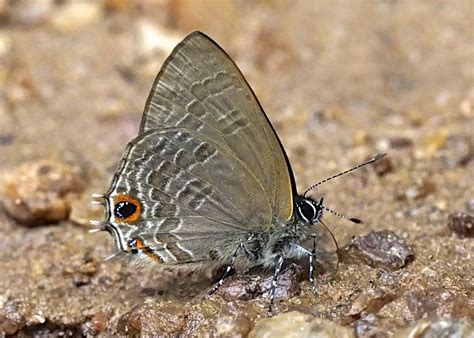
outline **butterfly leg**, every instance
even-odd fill
[[[226,266],[226,269],[222,276],[218,281],[212,288],[209,294],[212,294],[216,292],[222,284],[234,267],[239,251],[243,248],[243,244],[241,242],[237,248],[231,259],[230,263]]]
[[[316,265],[316,245],[317,243],[315,234],[312,235],[313,239],[313,244],[312,251],[309,251],[303,247],[299,245],[295,245],[295,248],[308,258],[309,266],[308,279],[312,286],[313,291],[315,291],[315,284],[314,273]]]
[[[310,282],[312,286],[313,292],[315,291],[315,286],[314,273],[316,262],[316,235],[312,234],[313,240],[313,245],[311,253],[309,256],[309,272],[308,279]]]
[[[270,302],[268,310],[268,313],[270,316],[273,315],[273,308],[274,300],[277,284],[278,277],[280,274],[284,259],[283,256],[279,256],[278,259],[273,276],[270,292]]]

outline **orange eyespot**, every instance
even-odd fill
[[[120,194],[115,197],[114,202],[114,213],[115,217],[122,221],[129,223],[137,221],[141,214],[142,208],[141,203],[134,197],[128,194]]]

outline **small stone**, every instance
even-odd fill
[[[88,276],[84,274],[79,273],[75,273],[72,277],[73,284],[77,287],[81,287],[87,285],[91,283],[91,278]]]
[[[183,305],[176,302],[161,302],[153,300],[135,307],[129,312],[122,316],[119,320],[118,329],[121,333],[129,335],[154,336],[165,336],[176,335],[182,332],[185,328],[188,309]]]
[[[381,325],[379,317],[373,314],[369,314],[354,322],[353,326],[356,332],[358,337],[384,337],[384,329]]]
[[[84,264],[81,265],[79,269],[80,273],[90,276],[92,276],[96,274],[98,267],[100,264],[100,262],[96,259],[92,257],[86,257]]]
[[[408,148],[413,146],[413,141],[410,139],[406,137],[394,137],[389,139],[389,143],[391,148],[396,149],[401,149]]]
[[[269,298],[273,275],[272,271],[263,271],[260,269],[255,269],[249,273],[241,274],[237,274],[225,279],[223,284],[216,293],[228,301],[239,300],[247,300],[254,299],[261,295],[266,298]],[[300,293],[299,278],[302,269],[296,264],[291,264],[279,275],[277,286],[275,292],[275,298],[286,298],[293,297]]]
[[[216,331],[218,337],[247,337],[249,333],[252,328],[252,324],[250,319],[246,315],[242,313],[238,313],[230,315],[219,316],[215,327]]]
[[[385,305],[390,302],[395,298],[394,294],[386,292],[380,289],[368,289],[359,294],[348,308],[342,315],[342,320],[344,324],[350,323],[357,319],[361,318],[361,313],[376,313]]]
[[[344,327],[326,319],[318,318],[311,315],[295,311],[292,311],[272,317],[259,320],[256,324],[253,330],[249,333],[249,338],[285,338],[314,337],[329,338],[334,337],[347,338],[356,336],[351,328]]]
[[[385,156],[372,164],[372,168],[373,167],[376,174],[381,177],[393,171],[393,165],[391,159],[387,156]]]
[[[403,304],[404,308],[401,313],[404,318],[409,321],[418,320],[424,318],[428,318],[442,314],[454,318],[460,318],[467,317],[472,311],[469,302],[469,297],[462,295],[457,295],[445,287],[436,286],[432,284],[432,278],[414,278],[410,281],[409,288],[399,295],[398,302]]]
[[[108,325],[108,318],[105,312],[100,311],[96,313],[95,313],[91,319],[82,326],[82,334],[90,336],[91,335],[96,335],[106,330]]]
[[[341,259],[350,263],[357,263],[361,262],[373,267],[379,267],[391,270],[396,270],[405,266],[414,259],[413,251],[403,238],[398,237],[395,233],[389,230],[384,230],[377,232],[372,232],[364,236],[357,236],[352,238],[351,243],[341,249]]]
[[[46,319],[42,311],[39,311],[31,316],[28,320],[27,325],[35,325],[42,324],[46,322]]]
[[[469,338],[474,337],[474,325],[472,321],[468,319],[456,320],[445,318],[438,318],[436,319],[421,319],[408,328],[403,329],[395,333],[394,338],[427,338],[446,337]]]
[[[102,6],[100,2],[93,2],[95,1],[87,2],[79,1],[77,2],[73,2],[67,3],[61,6],[50,16],[49,21],[50,25],[58,31],[64,33],[76,31],[101,19],[103,15]]]
[[[11,319],[7,318],[3,320],[2,321],[0,328],[0,333],[3,333],[7,335],[14,335],[23,325]]]
[[[27,306],[23,303],[19,301],[12,300],[7,302],[0,312],[0,335],[4,333],[7,335],[12,335],[16,333],[23,328],[26,324],[26,320],[25,318],[28,311]]]
[[[468,214],[460,212],[451,213],[448,217],[448,226],[451,231],[461,237],[474,237],[474,217]]]
[[[36,225],[44,223],[56,223],[67,218],[70,211],[70,202],[67,196],[71,193],[76,193],[81,191],[83,187],[83,183],[77,171],[73,168],[63,163],[54,161],[45,160],[41,160],[37,162],[26,162],[5,178],[4,200],[5,208],[9,215],[21,223],[28,225]]]

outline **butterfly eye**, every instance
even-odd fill
[[[131,195],[126,194],[122,194],[115,197],[115,202],[114,213],[115,217],[126,222],[132,222],[137,221],[141,213],[141,205],[139,201]]]
[[[298,206],[298,212],[301,219],[307,223],[312,223],[314,219],[316,216],[317,212],[316,208],[311,201],[303,200]]]

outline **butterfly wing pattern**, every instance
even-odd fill
[[[266,229],[276,220],[288,221],[291,217],[293,209],[291,177],[285,155],[277,137],[252,91],[235,64],[219,46],[204,34],[196,32],[191,34],[176,47],[163,66],[155,81],[145,107],[139,136],[130,143],[106,196],[109,207],[109,221],[117,224],[119,247],[126,250],[130,241],[146,249],[147,256],[170,265],[196,264],[212,261],[219,265],[236,251],[240,238],[250,231]],[[131,196],[140,202],[140,215],[130,223],[117,218],[112,209],[120,195]]]

